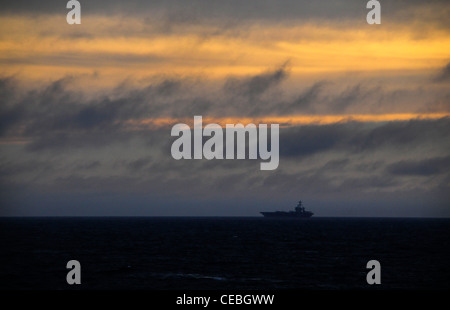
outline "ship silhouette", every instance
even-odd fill
[[[299,201],[297,206],[295,207],[295,211],[285,211],[265,212],[260,212],[264,217],[273,218],[308,218],[312,217],[314,213],[310,211],[304,209],[302,201]]]

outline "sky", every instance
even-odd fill
[[[45,0],[34,1],[0,0],[0,216],[259,216],[260,211],[291,210],[299,199],[317,216],[450,217],[450,6],[447,1],[381,1],[381,25],[368,25],[366,1],[238,0],[81,1],[81,25],[69,25],[66,21],[66,1]],[[280,156],[278,169],[260,171],[260,160],[175,160],[171,155],[171,128],[178,123],[191,124],[195,115],[202,115],[205,123],[280,124],[279,144]]]

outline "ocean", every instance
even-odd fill
[[[290,290],[294,289],[315,290],[332,290],[377,289],[385,290],[450,289],[450,219],[382,218],[339,218],[283,219],[216,217],[94,217],[66,218],[0,218],[0,289],[49,290],[217,290]],[[81,285],[69,285],[66,281],[67,270],[66,265],[69,260],[78,260],[81,266]],[[369,260],[378,260],[381,266],[381,284],[369,285],[365,279],[369,270],[365,267]]]

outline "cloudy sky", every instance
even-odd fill
[[[66,1],[46,0],[36,1],[0,0],[0,215],[27,216],[45,215],[216,216],[259,216],[259,211],[292,209],[300,198],[318,216],[450,216],[450,6],[447,1],[381,1],[382,25],[367,25],[366,1],[238,0],[81,1],[81,25],[67,25]],[[170,134],[173,125],[180,122],[192,122],[194,115],[202,115],[204,120],[224,125],[228,123],[280,123],[280,164],[277,170],[260,171],[260,160],[174,160],[169,152],[174,138]]]

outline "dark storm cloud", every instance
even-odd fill
[[[282,114],[286,114],[294,112],[312,113],[315,112],[314,104],[315,104],[319,101],[319,97],[321,93],[324,89],[326,82],[322,81],[315,83],[311,86],[307,88],[300,94],[297,97],[290,101],[285,101],[279,104],[278,105],[277,110]]]
[[[338,159],[334,160],[331,160],[326,163],[321,169],[328,170],[342,169],[346,167],[350,162],[350,160],[348,159]]]
[[[370,97],[373,97],[382,90],[378,87],[372,88],[374,87],[366,87],[360,83],[355,85],[351,86],[346,89],[339,94],[334,98],[332,100],[331,104],[333,112],[338,113],[344,113],[348,107],[356,103],[367,102]]]
[[[0,80],[0,95],[4,102],[0,108],[1,132],[3,136],[18,134],[38,137],[43,134],[52,133],[51,140],[62,141],[70,137],[76,137],[81,131],[89,131],[94,136],[103,132],[117,131],[121,129],[124,121],[131,119],[137,120],[145,118],[170,117],[192,117],[197,114],[202,115],[211,111],[210,115],[223,116],[223,111],[228,111],[230,115],[250,116],[255,108],[263,112],[273,108],[271,106],[265,107],[264,101],[261,107],[256,107],[257,97],[276,87],[288,74],[283,66],[272,71],[242,79],[228,79],[223,86],[224,91],[214,97],[208,94],[208,90],[200,87],[199,92],[193,91],[189,82],[170,78],[166,78],[138,88],[121,83],[108,95],[103,95],[89,99],[85,99],[83,94],[70,90],[70,84],[78,79],[74,77],[65,77],[38,89],[19,89],[19,81],[9,77]]]
[[[449,82],[450,80],[450,63],[448,63],[441,71],[438,76],[437,75],[434,79],[435,82]]]
[[[12,77],[6,77],[4,78],[0,78],[0,136],[6,130],[20,119],[23,112],[23,107],[17,107],[12,104],[16,101],[16,96],[18,91],[16,88],[16,80]]]
[[[191,118],[195,115],[218,117],[227,116],[247,117],[252,116],[281,115],[320,111],[348,110],[352,107],[357,107],[361,102],[385,100],[388,105],[390,93],[377,86],[368,86],[362,83],[348,86],[342,90],[332,91],[326,87],[334,85],[325,81],[317,82],[300,90],[290,97],[284,94],[279,86],[286,78],[289,72],[285,64],[278,68],[253,76],[225,80],[223,87],[209,94],[209,88],[200,82],[170,78],[160,79],[140,87],[121,83],[107,95],[100,95],[87,98],[84,93],[71,90],[70,85],[80,78],[71,76],[54,81],[43,87],[30,89],[22,86],[17,79],[9,77],[0,79],[0,96],[2,103],[0,107],[0,134],[4,137],[23,136],[33,138],[28,147],[31,151],[55,147],[107,145],[115,140],[122,141],[142,133],[127,133],[127,120],[137,121],[147,118],[170,117]],[[347,123],[317,126],[303,126],[281,130],[281,154],[287,156],[305,156],[333,148],[350,149],[358,152],[387,146],[396,147],[443,136],[450,131],[447,119],[432,121],[393,122],[374,126],[358,123]],[[154,136],[148,133],[149,140]],[[144,126],[141,130],[149,130]]]
[[[290,157],[299,157],[311,155],[320,152],[326,151],[332,148],[346,138],[346,134],[352,132],[347,129],[347,125],[327,125],[323,126],[304,126],[282,130],[280,132],[280,155]]]
[[[243,18],[267,20],[273,19],[277,20],[320,19],[345,19],[354,18],[363,19],[367,11],[366,6],[367,1],[353,0],[328,0],[317,2],[302,0],[283,0],[279,1],[267,0],[249,0],[245,1],[235,0],[224,1],[220,0],[171,0],[157,1],[135,0],[128,1],[116,0],[98,0],[94,1],[81,1],[83,14],[137,14],[145,16],[157,12],[163,12],[174,22],[193,23],[198,22],[199,18],[216,19],[232,19],[237,21]],[[26,13],[65,13],[67,1],[55,0],[28,1],[23,0],[1,0],[0,5],[0,11],[7,13],[15,12]],[[386,0],[382,2],[384,21],[387,18],[407,20],[411,17],[411,11],[425,5],[423,1],[416,0],[406,1]],[[448,1],[444,0],[434,0],[425,2],[427,6],[435,9],[430,13],[428,9],[424,14],[413,16],[414,20],[418,20],[417,17],[438,22],[447,27],[449,23],[445,16]]]
[[[283,65],[274,71],[268,72],[245,79],[230,78],[226,81],[224,87],[225,92],[237,95],[248,97],[252,99],[262,94],[271,88],[277,85],[284,79],[287,77],[286,66],[287,65]]]
[[[370,175],[370,176],[359,177],[355,178],[347,178],[339,185],[338,189],[347,192],[357,190],[362,190],[370,188],[390,188],[394,186],[399,184],[399,181],[388,176],[382,175],[384,176],[374,176]]]
[[[342,90],[330,90],[335,83],[324,80],[318,81],[309,86],[298,85],[302,87],[297,93],[290,98],[283,96],[278,86],[288,79],[290,72],[289,64],[287,63],[274,70],[266,72],[262,74],[244,78],[238,78],[234,77],[226,80],[223,88],[226,104],[223,105],[229,114],[234,115],[237,113],[249,116],[263,116],[269,114],[283,115],[303,113],[314,114],[324,111],[327,113],[344,113],[350,108],[369,102],[378,102],[382,101],[387,102],[394,96],[401,97],[401,95],[397,95],[390,90],[384,90],[379,86],[366,85],[362,82],[348,86]],[[224,108],[219,105],[213,109],[219,109]]]
[[[243,160],[174,160],[170,155],[170,128],[140,132],[103,132],[96,134],[88,131],[66,136],[64,140],[49,140],[51,134],[43,135],[38,142],[30,143],[36,147],[32,152],[25,151],[13,159],[1,161],[0,176],[1,191],[16,186],[15,192],[8,192],[15,196],[17,201],[23,200],[23,193],[30,193],[30,189],[39,194],[31,197],[62,197],[61,201],[71,201],[70,194],[85,198],[79,202],[83,205],[96,201],[96,209],[99,215],[110,212],[110,204],[120,198],[126,207],[134,205],[134,200],[129,198],[145,195],[146,199],[137,204],[154,215],[166,215],[165,210],[154,211],[148,204],[156,197],[178,197],[184,202],[191,202],[199,197],[215,200],[245,199],[284,199],[294,201],[299,196],[329,198],[339,196],[363,199],[367,191],[388,192],[402,185],[405,169],[418,169],[410,166],[427,162],[420,157],[430,156],[426,154],[408,154],[409,150],[431,143],[442,146],[444,153],[449,131],[436,133],[444,128],[441,123],[446,121],[447,130],[450,125],[450,120],[418,121],[413,125],[399,124],[398,136],[406,135],[404,130],[425,131],[415,139],[392,139],[403,143],[395,147],[390,140],[378,146],[364,143],[377,130],[388,126],[379,124],[374,127],[356,123],[319,126],[301,126],[297,128],[283,128],[280,137],[280,147],[282,151],[279,168],[269,173],[259,171],[259,161]],[[397,162],[386,168],[391,156],[397,158],[408,155],[410,164],[391,171]],[[448,168],[448,157],[437,156],[431,162],[432,166],[443,165],[439,170],[444,173],[445,164]],[[441,195],[447,190],[443,180],[436,184],[427,184]],[[415,184],[415,193],[427,193],[421,184]],[[211,209],[212,215],[234,214],[231,209],[224,213]],[[82,209],[66,207],[74,214],[85,214]],[[286,153],[285,144],[290,143],[296,145]],[[130,145],[129,141],[137,138],[141,143]],[[123,214],[136,214],[130,209],[126,209]],[[434,178],[438,174],[429,174],[423,178]],[[314,136],[318,140],[308,140],[308,135]],[[190,215],[199,215],[189,208]],[[363,145],[351,145],[353,140]],[[375,156],[371,151],[383,152]],[[387,134],[391,130],[381,130]],[[376,201],[385,196],[380,195]],[[439,128],[436,132],[433,127]]]
[[[0,175],[3,180],[3,178],[14,177],[23,174],[31,172],[35,173],[39,171],[49,171],[53,170],[52,163],[43,160],[37,161],[39,160],[32,160],[25,162],[16,162],[12,160],[2,160],[0,163]]]
[[[362,130],[352,137],[348,144],[355,145],[355,150],[372,150],[383,146],[392,147],[399,147],[417,142],[425,143],[432,140],[450,136],[450,119],[447,117],[436,120],[414,120],[403,122],[391,122],[370,130]]]
[[[382,102],[389,106],[393,95],[392,91],[384,91],[381,87],[364,85],[363,83],[347,86],[343,91],[331,90],[333,83],[320,81],[299,89],[296,94],[286,95],[279,86],[288,79],[289,71],[285,64],[276,69],[252,76],[241,78],[229,78],[225,80],[222,88],[212,92],[200,82],[196,82],[171,78],[165,78],[141,87],[135,87],[122,82],[108,94],[85,100],[83,93],[70,91],[70,83],[79,81],[80,77],[65,77],[38,89],[18,89],[19,81],[9,77],[0,79],[0,94],[4,103],[0,108],[0,132],[4,135],[5,131],[20,127],[28,136],[41,131],[72,129],[76,130],[102,128],[111,130],[120,128],[120,121],[153,117],[191,117],[195,115],[224,116],[248,116],[283,115],[304,113],[313,114],[336,112],[341,113],[359,108],[363,102],[370,107],[370,102]],[[403,91],[402,95],[395,95],[396,102],[402,101],[400,97],[408,97],[410,93]],[[383,105],[377,104],[378,109]]]
[[[198,81],[168,77],[161,78],[142,86],[133,86],[133,83],[121,82],[107,94],[86,98],[85,94],[71,90],[70,85],[81,80],[80,76],[68,76],[38,88],[23,87],[18,79],[11,77],[0,77],[0,136],[38,136],[44,133],[53,133],[52,139],[63,139],[72,131],[112,132],[123,129],[123,122],[130,119],[136,119],[166,117],[191,118],[195,115],[200,115],[216,117],[227,116],[253,117],[271,115],[348,113],[360,114],[398,110],[404,112],[424,111],[422,97],[436,104],[427,106],[428,111],[442,112],[448,109],[445,94],[432,88],[424,93],[424,88],[389,88],[365,81],[361,81],[349,86],[347,81],[340,83],[325,80],[315,81],[308,85],[297,85],[290,94],[283,91],[283,83],[288,83],[289,71],[289,63],[280,66],[256,75],[244,77],[231,77],[224,80],[221,88],[211,90],[210,86],[202,80]],[[365,143],[377,143],[378,130]],[[334,143],[327,138],[323,143]],[[306,141],[313,139],[305,137]],[[405,104],[409,109],[405,111]]]
[[[352,122],[327,125],[322,125],[302,126],[280,130],[280,155],[288,157],[303,157],[332,150],[346,150],[353,153],[360,152],[369,152],[373,150],[386,148],[403,149],[410,146],[436,142],[445,143],[445,141],[450,140],[450,119],[444,118],[437,120],[414,120],[402,122],[391,122],[379,125]]]
[[[427,176],[446,172],[448,173],[450,169],[450,156],[445,157],[439,157],[428,159],[421,160],[417,161],[401,161],[391,164],[387,168],[388,172],[394,175],[402,175],[409,176],[413,175],[422,176]]]
[[[136,160],[134,160],[128,163],[127,166],[130,170],[135,171],[141,170],[153,162],[151,157],[143,157],[145,158],[140,158]]]
[[[5,136],[9,131],[12,135],[20,130],[24,136],[37,136],[49,132],[61,134],[55,139],[64,139],[68,136],[79,131],[88,130],[93,133],[112,130],[117,131],[122,127],[116,121],[145,117],[158,116],[169,108],[174,109],[174,105],[169,105],[156,99],[166,98],[178,89],[179,83],[170,79],[165,80],[160,83],[151,84],[143,88],[122,90],[121,95],[114,99],[107,96],[103,96],[93,99],[84,99],[82,94],[67,89],[73,78],[68,77],[53,82],[44,88],[28,90],[23,95],[18,88],[16,93],[11,94],[11,88],[6,87],[0,88],[0,97],[5,98],[13,98],[0,107],[0,119],[2,120],[1,133]],[[4,78],[0,82],[15,85],[11,78]]]
[[[225,81],[223,92],[220,96],[214,98],[214,104],[209,105],[212,113],[247,116],[311,114],[382,114],[389,110],[394,113],[416,112],[440,112],[448,110],[448,105],[445,99],[447,95],[442,87],[432,88],[426,83],[416,87],[412,85],[408,87],[387,85],[390,83],[369,80],[362,80],[357,82],[349,81],[337,81],[322,79],[291,87],[296,92],[288,94],[283,91],[283,86],[289,82],[290,69],[289,65],[283,65],[275,69],[259,75],[241,78],[233,77]],[[424,103],[434,100],[435,104],[428,104],[424,109]]]
[[[60,151],[85,148],[101,148],[109,145],[128,140],[131,136],[115,131],[111,131],[108,133],[105,131],[95,131],[73,132],[55,132],[50,131],[46,132],[42,132],[38,135],[34,137],[32,141],[25,146],[28,151],[42,151],[47,150]]]
[[[76,163],[73,168],[75,170],[92,170],[101,167],[102,163],[98,160],[92,160],[90,161]]]
[[[289,71],[288,64],[282,64],[279,68],[256,75],[242,78],[233,77],[229,78],[224,82],[222,98],[216,101],[217,105],[216,109],[220,110],[224,109],[229,115],[241,115],[250,116],[263,115],[269,111],[273,111],[273,105],[279,104],[277,111],[281,111],[282,107],[279,101],[273,102],[271,96],[280,84],[288,77]],[[227,102],[219,102],[223,100]]]
[[[249,18],[269,18],[274,17],[295,18],[311,16],[317,16],[329,18],[334,17],[354,15],[363,8],[365,9],[365,3],[355,0],[346,1],[342,0],[334,1],[330,0],[319,3],[304,1],[285,0],[276,2],[268,0],[249,0],[245,1],[233,0],[226,1],[214,0],[191,0],[187,1],[181,0],[148,1],[144,0],[133,0],[129,1],[113,0],[98,0],[96,1],[82,2],[82,9],[87,13],[114,13],[121,12],[130,14],[135,13],[143,14],[157,11],[166,10],[170,12],[180,12],[176,17],[182,16],[182,20],[185,20],[187,15],[192,20],[198,15],[216,18],[223,16],[234,16],[239,17],[246,16]],[[55,0],[30,1],[22,0],[2,0],[0,3],[0,9],[5,12],[43,12],[47,13],[64,12],[67,1]]]
[[[341,193],[345,195],[352,193],[352,197],[360,196],[363,190],[374,189],[383,190],[399,184],[399,181],[388,175],[382,175],[380,176],[367,174],[362,176],[354,176],[341,174],[338,182],[327,174],[318,172],[309,174],[303,173],[289,173],[282,171],[276,171],[265,178],[263,185],[271,191],[272,193],[278,191],[281,193],[285,194],[294,189],[301,189],[302,192],[317,193],[315,194],[326,193]]]

